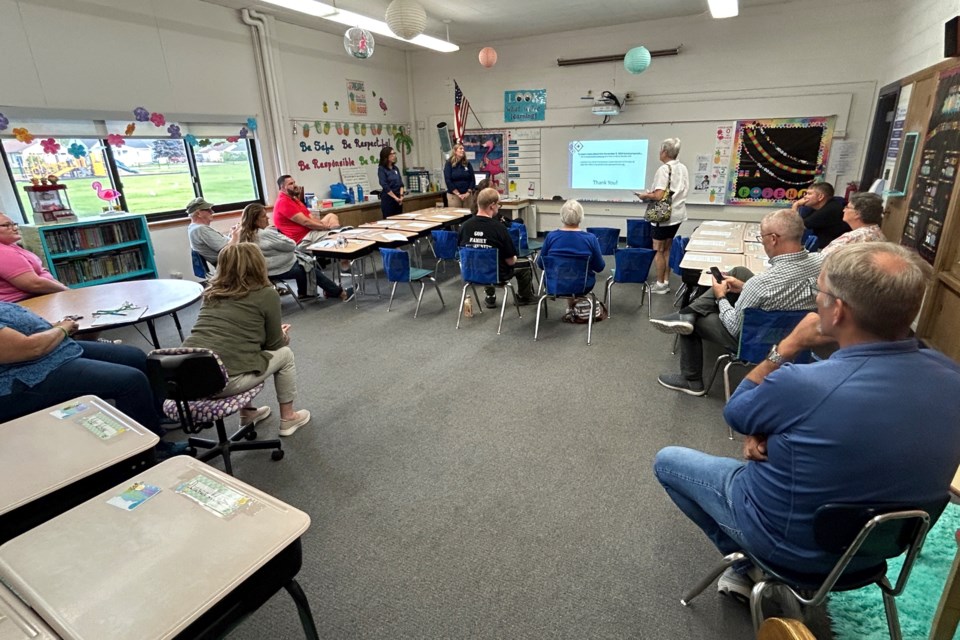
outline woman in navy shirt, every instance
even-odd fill
[[[447,205],[455,208],[473,208],[475,179],[473,167],[466,158],[464,146],[460,143],[456,143],[453,147],[450,157],[444,168],[444,177],[447,190]]]
[[[387,146],[381,150],[378,171],[378,177],[381,188],[380,198],[381,202],[381,211],[384,218],[401,213],[404,194],[404,189],[401,175],[399,170],[396,166],[396,151],[391,147]]]

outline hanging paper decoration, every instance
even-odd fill
[[[181,128],[176,124],[172,124],[166,129],[171,138],[177,139],[181,138]]]
[[[107,137],[108,144],[112,146],[119,147],[123,146],[125,142],[124,137],[118,134],[109,134]]]
[[[130,123],[126,126],[125,131],[125,135],[129,137],[133,134],[136,128],[136,124],[134,123]]]
[[[374,38],[371,32],[359,27],[351,27],[345,33],[343,41],[344,47],[347,53],[356,58],[361,59],[366,59],[372,56],[374,51]]]
[[[386,112],[387,114],[388,109],[387,105],[382,97],[380,97],[379,100],[379,106],[385,116]]]
[[[256,131],[258,127],[257,119],[251,117],[246,120],[246,126],[249,131]]]
[[[34,141],[34,136],[25,128],[14,128],[12,132],[16,139],[20,142],[26,143],[30,143]]]
[[[188,134],[183,137],[185,143],[192,147],[198,147],[198,141],[196,137],[191,134]]]
[[[302,128],[302,134],[304,138],[305,138],[309,137],[310,133],[310,125],[306,123],[305,123]]]
[[[349,123],[344,123],[343,128],[344,135],[350,135],[350,127]]]
[[[239,141],[239,137],[237,136],[231,136],[226,138],[227,143],[228,142],[235,143]]]
[[[331,129],[331,125],[330,122],[324,122],[323,127],[323,131],[325,135],[329,133]]]
[[[647,69],[651,62],[651,55],[648,49],[642,45],[631,49],[627,52],[624,58],[624,64],[625,70],[632,74],[637,74],[641,73]]]
[[[360,131],[361,135],[366,136],[367,134],[367,127],[366,123],[361,123],[360,127]]]
[[[208,138],[204,138],[204,139],[199,140],[199,145],[201,148],[209,146],[212,144],[212,140]]]
[[[342,135],[344,134],[343,127],[342,123],[336,123],[336,128],[338,135]]]
[[[393,0],[386,10],[385,19],[392,32],[401,38],[409,40],[421,34],[426,26],[426,13],[423,7],[415,0]]]
[[[45,153],[53,155],[57,154],[61,147],[61,145],[57,143],[55,139],[49,138],[41,141],[41,147]]]
[[[335,109],[339,111],[340,105],[339,101],[335,101],[334,104]]]
[[[325,113],[329,112],[328,111],[328,104],[325,100],[322,105],[322,111]]]
[[[9,119],[6,117],[1,113],[0,114],[0,131],[4,130],[8,127],[9,123]]]
[[[141,122],[145,122],[150,121],[150,112],[143,107],[138,107],[133,110],[133,113],[136,121]]]
[[[97,197],[102,200],[109,202],[116,200],[121,196],[120,192],[111,188],[103,188],[102,182],[96,181],[91,184],[91,188],[97,192]]]
[[[85,146],[79,143],[73,143],[68,147],[67,151],[73,158],[79,159],[87,155],[87,150]]]
[[[247,138],[249,132],[247,128],[244,127],[240,129],[239,134],[239,138]]]
[[[157,127],[161,127],[166,123],[165,116],[160,113],[155,112],[150,114],[149,120]]]
[[[480,50],[478,58],[481,65],[486,68],[491,68],[497,63],[498,56],[497,52],[491,47],[485,47]]]

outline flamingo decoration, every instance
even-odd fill
[[[116,200],[121,196],[121,193],[115,189],[109,188],[104,189],[101,182],[96,181],[91,184],[91,188],[97,191],[97,196],[102,200],[109,202]]]
[[[387,113],[388,109],[387,105],[382,97],[379,100],[379,106],[385,115]]]
[[[491,177],[503,173],[502,165],[503,157],[495,159],[488,157],[494,149],[494,142],[489,139],[483,143],[485,151],[482,157],[480,165],[480,171],[489,173]]]

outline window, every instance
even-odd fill
[[[45,153],[42,142],[51,135],[37,135],[32,143],[23,143],[9,137],[0,138],[2,152],[27,221],[32,223],[32,211],[23,189],[32,180],[54,175],[68,187],[67,194],[72,211],[80,218],[98,216],[108,207],[116,205],[127,211],[145,214],[157,219],[183,217],[186,204],[199,195],[215,204],[218,211],[239,209],[252,202],[261,201],[255,142],[246,138],[231,142],[224,138],[212,138],[205,146],[190,147],[182,139],[162,138],[127,138],[121,147],[108,147],[106,139],[53,137],[61,147],[56,154]],[[73,145],[79,159],[68,152]]]

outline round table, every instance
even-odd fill
[[[70,289],[24,300],[17,303],[52,323],[60,320],[69,315],[83,316],[78,322],[79,326],[78,333],[88,333],[146,322],[155,348],[160,348],[153,319],[166,315],[172,315],[181,340],[184,336],[176,312],[196,302],[202,296],[203,286],[193,281],[169,279],[155,279],[118,282]],[[96,311],[117,309],[128,302],[138,307],[146,307],[142,314],[135,312],[128,317],[120,315],[94,315]]]

